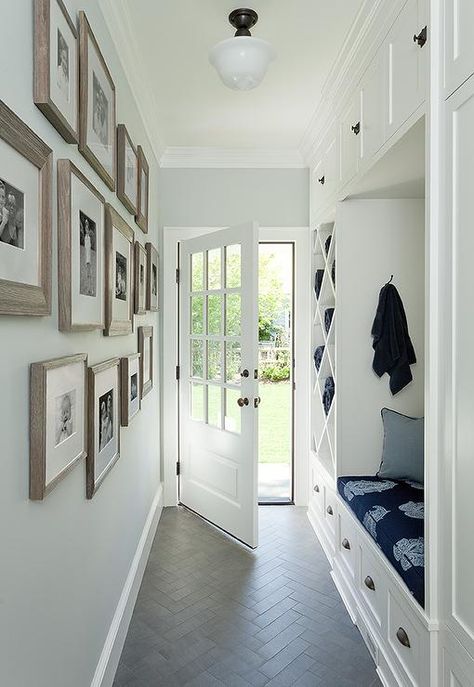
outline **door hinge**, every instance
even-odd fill
[[[179,284],[180,282],[180,271],[177,267],[176,272],[176,283]]]
[[[176,466],[176,475],[179,476],[180,474],[180,461],[177,461]]]
[[[176,376],[176,380],[179,380],[180,378],[180,367],[178,364],[176,367],[176,373],[175,371]]]

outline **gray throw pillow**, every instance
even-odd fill
[[[382,461],[377,476],[383,478],[402,480],[410,480],[422,484],[424,483],[424,418],[414,418],[406,416],[390,409],[384,408],[381,412],[384,429],[384,439]]]

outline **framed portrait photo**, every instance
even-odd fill
[[[86,494],[88,499],[92,498],[108,473],[119,458],[120,452],[120,414],[121,410],[120,391],[120,358],[114,358],[89,368],[88,395],[88,451],[86,465]]]
[[[145,249],[137,240],[135,243],[135,255],[134,278],[135,278],[134,301],[135,306],[134,310],[135,314],[142,315],[146,313],[146,296],[147,274],[147,254]]]
[[[150,242],[146,243],[147,261],[147,276],[146,309],[149,311],[158,311],[159,307],[159,259],[158,252]]]
[[[121,412],[121,422],[122,426],[127,427],[131,421],[139,411],[141,406],[140,389],[140,352],[132,355],[122,358],[121,363],[121,399],[122,403]]]
[[[34,102],[57,130],[68,143],[78,143],[79,137],[79,43],[77,30],[62,0],[34,0],[35,29],[34,34]]]
[[[134,253],[134,234],[132,229],[115,210],[112,206],[106,204],[106,230],[105,234],[106,262],[106,321],[105,334],[109,336],[130,334],[133,329],[134,289],[133,271]]]
[[[33,363],[30,368],[30,483],[29,494],[31,500],[42,500],[66,475],[74,466],[86,456],[87,448],[86,432],[87,422],[87,354],[80,354],[49,361]]]
[[[142,326],[138,328],[138,348],[140,355],[140,368],[141,372],[140,379],[140,397],[142,398],[152,390],[154,382],[153,348],[153,326]]]
[[[119,124],[117,128],[117,196],[128,211],[133,215],[137,215],[138,199],[138,169],[139,165],[137,151],[132,141],[124,124]]]
[[[58,269],[59,327],[60,331],[86,331],[105,328],[105,202],[103,197],[75,166],[68,160],[59,160],[57,164],[58,174]]]
[[[142,147],[139,144],[137,149],[138,159],[138,207],[135,219],[138,225],[144,233],[148,233],[149,196],[149,166]]]
[[[79,150],[111,190],[115,191],[116,171],[116,101],[115,86],[97,42],[84,12],[79,11],[80,80]]]
[[[41,316],[51,314],[51,237],[52,215],[52,150],[0,100],[0,314]]]

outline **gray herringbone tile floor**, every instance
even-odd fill
[[[326,558],[307,520],[305,510],[289,506],[260,508],[260,547],[255,551],[248,550],[183,508],[169,508],[164,510],[153,546],[113,687],[264,687],[374,687],[380,684],[373,663],[357,630],[353,625],[333,584]]]

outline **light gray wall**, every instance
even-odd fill
[[[249,220],[257,220],[261,226],[307,226],[309,221],[309,185],[307,169],[161,169],[159,175],[159,184],[160,222],[162,226],[226,226],[243,223]]]
[[[45,318],[0,317],[0,546],[0,684],[9,687],[89,687],[146,518],[159,484],[159,414],[158,385],[143,401],[142,411],[128,429],[122,429],[122,456],[91,502],[85,499],[85,465],[81,464],[42,502],[35,503],[28,501],[28,468],[29,454],[28,431],[28,370],[30,362],[87,351],[90,364],[137,351],[137,333],[125,337],[105,338],[101,333],[61,334],[57,328],[56,188],[54,182],[53,315]],[[4,17],[0,47],[0,96],[54,151],[55,160],[69,157],[133,226],[133,220],[113,194],[106,188],[74,146],[68,146],[32,102],[32,0],[17,0],[2,6]],[[131,93],[124,76],[96,0],[65,0],[73,17],[80,8],[86,10],[116,84],[118,121],[126,124],[134,141],[143,145],[151,166],[151,179],[156,185],[157,168]],[[158,241],[158,202],[152,192],[150,241]],[[159,324],[155,314],[137,318],[136,324]],[[143,243],[146,238],[135,225],[135,236]],[[8,171],[2,169],[0,159],[0,178]]]

